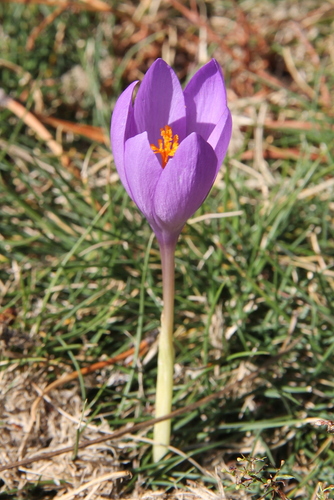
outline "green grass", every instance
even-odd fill
[[[288,110],[288,118],[320,123],[321,131],[285,130],[265,131],[277,148],[301,148],[299,160],[267,160],[273,183],[262,185],[232,162],[252,147],[253,127],[243,130],[243,145],[227,158],[221,177],[196,215],[242,209],[239,217],[206,220],[185,226],[176,251],[176,291],[175,330],[176,372],[173,409],[181,408],[223,388],[229,381],[235,381],[235,390],[221,399],[174,419],[172,443],[207,469],[233,464],[240,455],[265,457],[270,467],[261,473],[266,479],[284,463],[280,472],[288,476],[287,498],[333,498],[331,490],[320,492],[334,484],[334,458],[332,440],[324,427],[316,427],[307,419],[333,420],[334,325],[333,224],[334,197],[332,185],[308,195],[306,191],[333,179],[333,110],[312,102],[292,85],[286,92],[286,108],[267,100],[273,118]],[[6,108],[0,108],[0,248],[1,312],[14,305],[18,317],[10,327],[13,336],[0,358],[3,373],[15,367],[16,374],[34,369],[48,383],[65,373],[125,351],[159,328],[161,309],[161,283],[160,260],[155,239],[152,243],[150,229],[117,180],[108,147],[78,136],[63,133],[63,147],[71,162],[65,168],[42,141]],[[2,88],[15,99],[24,101],[27,109],[34,110],[34,88],[40,90],[46,110],[61,118],[107,128],[111,107],[129,77],[123,71],[131,59],[144,72],[147,50],[160,40],[152,34],[139,43],[119,48],[108,39],[108,30],[127,22],[116,15],[66,11],[36,39],[36,48],[27,55],[24,47],[32,28],[53,10],[45,5],[19,5],[0,4],[4,49],[1,57],[14,63],[32,76],[28,84],[18,72],[0,66]],[[83,407],[85,399],[93,423],[98,424],[103,414],[112,429],[149,418],[153,413],[156,370],[156,355],[142,366],[115,366],[114,371],[79,379]],[[139,478],[146,488],[185,488],[187,479],[217,489],[216,481],[173,452],[159,467],[152,463],[150,444],[129,440],[129,448],[119,450],[120,463],[133,472],[133,479],[120,489],[130,494]],[[62,94],[61,76],[77,63],[89,72],[89,85],[82,98],[69,105],[69,96]],[[319,20],[316,50],[322,56],[332,21],[329,14]],[[324,76],[333,96],[333,64],[327,58],[312,76],[314,85]],[[114,64],[121,62],[109,85],[103,80],[98,68],[110,53]],[[250,498],[262,498],[261,482],[254,478],[246,488]],[[230,474],[221,473],[226,492],[238,494]],[[0,498],[21,498],[15,489],[2,485]],[[250,383],[242,381],[249,370],[261,370],[264,364],[268,368]],[[85,161],[88,166],[88,183],[82,181],[80,172]],[[30,338],[24,349],[17,344],[15,335]],[[92,175],[94,165],[105,157],[107,165]],[[312,152],[326,151],[327,160],[313,159]],[[108,376],[113,373],[120,379],[108,387]],[[65,25],[64,40],[57,45],[55,40]],[[279,498],[277,493],[267,492],[266,498]],[[226,79],[232,81],[227,62]],[[250,104],[258,112],[259,103]],[[187,30],[182,35],[187,42]]]

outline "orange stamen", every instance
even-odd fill
[[[160,129],[160,131],[162,138],[158,140],[158,148],[153,144],[150,145],[154,153],[157,154],[157,153],[161,154],[162,160],[162,168],[165,167],[169,159],[169,157],[173,157],[179,145],[179,139],[178,135],[173,135],[172,130],[170,126],[166,125],[165,127]]]

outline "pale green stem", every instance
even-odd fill
[[[156,399],[156,406],[155,417],[161,417],[171,412],[172,402],[174,362],[173,334],[174,326],[174,268],[175,266],[174,261],[175,243],[171,244],[160,244],[162,267],[163,291],[163,309],[161,317],[161,328],[159,340],[158,367],[157,376]],[[153,456],[154,462],[159,462],[168,451],[167,447],[170,443],[171,425],[171,420],[166,420],[159,423],[154,426],[154,439],[158,444],[153,446]]]

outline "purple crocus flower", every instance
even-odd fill
[[[115,163],[121,180],[129,195],[147,219],[158,239],[162,261],[163,305],[159,343],[158,366],[155,415],[159,419],[170,413],[172,404],[173,378],[174,265],[174,254],[176,242],[185,223],[201,205],[210,191],[228,147],[232,129],[231,117],[226,101],[226,94],[223,77],[218,63],[213,59],[197,72],[183,91],[173,70],[163,60],[157,59],[146,74],[134,99],[134,92],[137,82],[132,83],[122,94],[117,102],[113,113],[111,127],[111,140]],[[165,419],[155,424],[153,455],[155,463],[166,454],[170,442],[171,422]]]
[[[111,140],[115,163],[121,180],[128,194],[145,216],[156,235],[160,246],[174,246],[185,223],[201,205],[210,191],[226,153],[230,139],[232,125],[230,112],[227,106],[226,94],[222,72],[217,62],[212,60],[200,69],[193,77],[183,91],[179,81],[173,70],[162,59],[158,59],[151,66],[140,85],[135,98],[134,93],[137,82],[133,82],[119,97],[113,113],[111,125]]]

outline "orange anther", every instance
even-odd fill
[[[161,154],[162,160],[162,168],[165,167],[169,159],[169,157],[173,157],[179,145],[179,139],[178,135],[173,135],[172,130],[170,126],[166,125],[165,127],[160,129],[162,139],[158,139],[158,147],[152,144],[151,143],[151,148],[156,155],[157,153]]]

